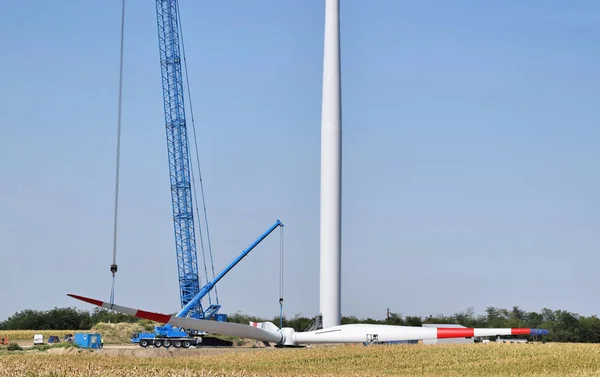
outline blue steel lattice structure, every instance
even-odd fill
[[[179,42],[178,5],[176,0],[156,0],[156,6],[164,107],[165,123],[166,129],[172,204],[181,306],[185,306],[200,292],[200,284],[198,272],[190,172],[190,166],[182,74]],[[194,308],[190,309],[189,316],[193,318],[204,318],[204,312],[199,300]]]

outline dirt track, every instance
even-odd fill
[[[88,353],[97,355],[116,356],[129,356],[143,358],[150,358],[161,357],[170,358],[174,357],[178,358],[191,357],[202,355],[212,355],[232,353],[255,352],[269,352],[276,349],[274,348],[244,346],[240,347],[204,347],[184,349],[182,348],[177,349],[172,347],[168,349],[151,347],[143,348],[138,345],[128,344],[105,345],[103,349],[78,349],[73,347],[65,348],[61,347],[53,348],[41,352],[58,355],[80,353]],[[22,346],[24,351],[37,353],[41,351],[33,350],[31,341],[22,341],[20,345]]]
[[[41,352],[51,354],[60,355],[83,353],[106,356],[125,356],[141,358],[180,358],[226,354],[239,353],[274,352],[278,349],[274,347],[266,347],[262,344],[258,344],[254,347],[251,345],[228,347],[204,347],[184,349],[171,347],[168,349],[162,347],[158,348],[151,347],[143,348],[136,344],[112,344],[106,345],[101,349],[79,349],[72,347],[67,348],[59,347],[49,349]],[[25,351],[36,353],[41,351],[32,350],[32,341],[18,341]],[[329,345],[318,345],[318,347],[325,347]]]
[[[274,350],[275,348],[232,347],[230,348],[218,347],[212,348],[208,347],[185,349],[179,348],[181,349],[171,348],[167,349],[163,348],[152,348],[154,347],[143,348],[136,345],[107,345],[102,349],[92,351],[98,355],[120,356],[151,357],[195,357],[193,356],[212,354],[210,355],[231,353],[250,352],[268,352]]]

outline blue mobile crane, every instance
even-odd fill
[[[210,320],[227,321],[227,315],[218,313],[221,306],[218,302],[218,296],[215,288],[216,304],[211,302],[210,293],[215,287],[217,282],[274,230],[283,224],[278,220],[215,278],[213,269],[213,279],[201,288],[198,272],[192,194],[193,172],[191,175],[184,97],[183,80],[180,47],[181,30],[178,4],[177,0],[156,0],[156,8],[165,120],[169,165],[172,204],[180,295],[182,309],[176,316]],[[133,334],[131,342],[138,343],[142,346],[168,347],[172,345],[176,348],[203,345],[231,346],[232,342],[207,337],[200,333],[167,325],[155,327],[154,333]],[[205,311],[200,301],[209,294],[209,306]],[[181,47],[185,64],[185,51],[181,40]],[[212,265],[212,250],[210,256]]]
[[[140,333],[134,334],[131,340],[134,343],[139,343],[140,346],[145,347],[152,345],[155,347],[159,347],[163,346],[168,347],[172,345],[176,348],[182,347],[187,348],[192,345],[197,346],[201,345],[206,346],[231,346],[232,342],[210,337],[202,336],[203,334],[179,328],[175,328],[169,325],[163,326],[156,326],[153,334],[149,333]],[[218,275],[211,281],[206,284],[197,295],[185,305],[177,315],[179,317],[186,317],[215,286],[220,280],[261,242],[278,227],[284,227],[279,218],[271,227],[258,238]],[[205,317],[205,319],[214,319],[220,321],[227,321],[226,314],[215,314],[213,318]],[[220,305],[215,309],[215,313],[220,309]]]

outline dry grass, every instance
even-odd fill
[[[570,344],[497,344],[443,345],[354,346],[322,347],[303,349],[250,349],[243,352],[209,352],[199,349],[185,357],[176,357],[177,351],[166,351],[149,358],[126,356],[111,356],[97,352],[84,351],[74,354],[24,354],[0,356],[0,376],[120,376],[143,375],[178,376],[380,376],[388,375],[409,376],[587,376],[600,375],[600,345]]]
[[[98,323],[88,332],[100,334],[104,341],[104,344],[115,344],[130,343],[132,334],[141,332],[141,331],[145,330],[144,326],[136,323]]]
[[[66,334],[73,334],[80,330],[0,330],[0,338],[4,338],[8,337],[10,341],[17,340],[29,340],[33,342],[33,338],[35,334],[43,334],[45,342],[50,335],[56,335],[62,340]]]

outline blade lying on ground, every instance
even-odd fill
[[[282,334],[278,331],[270,331],[243,324],[178,317],[164,314],[145,311],[108,303],[85,297],[72,294],[68,294],[68,296],[101,307],[125,314],[158,322],[188,329],[202,331],[217,334],[235,336],[242,338],[253,339],[261,341],[274,342],[280,342],[282,339]]]

